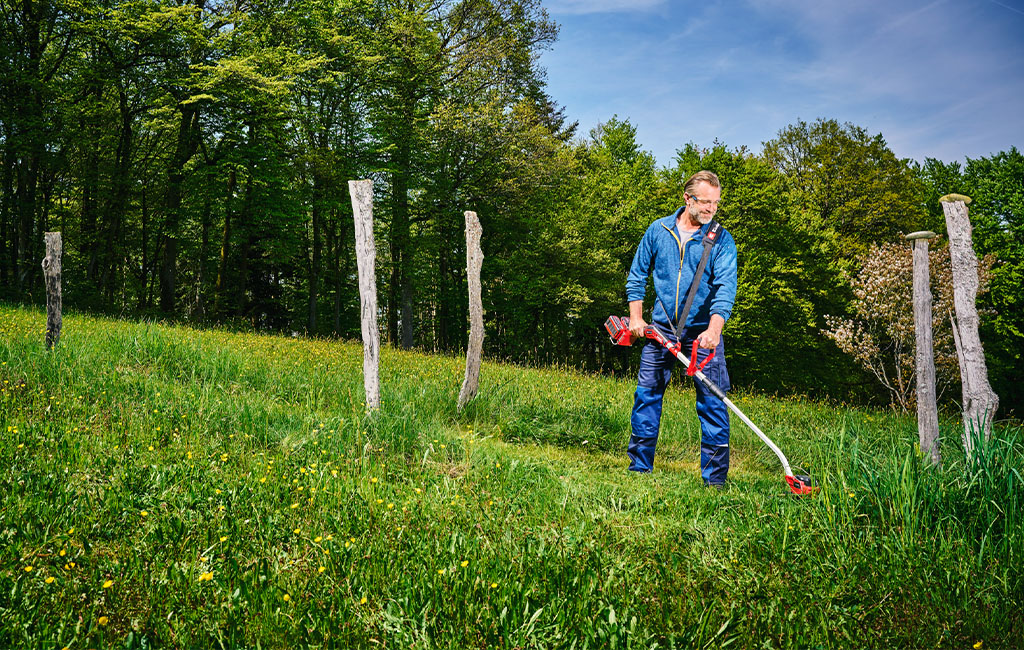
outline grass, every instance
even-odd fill
[[[959,450],[959,424],[943,423],[943,469],[928,468],[917,451],[915,422],[904,416],[808,401],[738,394],[735,401],[824,487],[815,499],[788,498],[776,458],[741,423],[734,423],[730,488],[722,493],[701,488],[692,390],[680,382],[668,393],[655,473],[636,477],[623,471],[634,382],[485,363],[478,398],[461,414],[454,407],[464,368],[461,359],[382,349],[382,409],[370,417],[363,412],[360,346],[355,344],[187,329],[65,315],[61,344],[51,353],[43,348],[44,313],[0,304],[0,648],[162,647],[657,648],[1014,647],[1024,645],[1023,441],[1019,429],[1000,429],[968,464]]]

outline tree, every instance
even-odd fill
[[[852,304],[853,318],[827,315],[827,328],[821,332],[862,367],[870,372],[889,394],[893,404],[904,410],[912,410],[916,404],[915,334],[912,291],[913,263],[911,248],[904,244],[887,243],[872,245],[860,261],[860,272],[850,281],[855,297]],[[941,398],[946,389],[959,384],[959,366],[950,319],[953,308],[953,286],[949,252],[944,246],[929,249],[929,266],[933,295],[933,318],[932,322],[937,398]],[[994,258],[989,256],[979,261],[979,296],[986,292]]]
[[[838,246],[833,252],[841,258],[852,260],[864,252],[872,242],[893,240],[897,236],[920,228],[924,215],[920,199],[924,189],[909,160],[898,159],[888,147],[881,134],[871,135],[861,127],[832,120],[820,119],[811,124],[800,121],[781,130],[776,138],[764,144],[764,159],[789,180],[795,203],[813,227],[836,233]]]

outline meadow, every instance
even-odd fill
[[[702,488],[697,467],[699,437],[691,387],[675,378],[668,394],[655,473],[638,477],[624,471],[634,382],[558,369],[529,369],[485,362],[478,397],[461,414],[455,407],[465,359],[382,349],[382,408],[369,416],[364,411],[359,343],[300,339],[65,315],[62,340],[53,352],[43,348],[44,313],[0,304],[0,647],[7,648],[759,648],[1008,648],[1024,646],[1024,439],[1018,426],[1004,425],[967,463],[955,419],[942,421],[942,469],[927,467],[917,449],[914,419],[897,413],[734,391],[734,399],[822,489],[813,499],[790,497],[775,456],[734,417],[730,484],[724,492]]]

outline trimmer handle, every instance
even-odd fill
[[[614,345],[629,346],[634,342],[634,337],[629,328],[629,317],[620,317],[612,315],[605,321],[605,327]],[[658,340],[657,331],[652,325],[647,325],[644,331],[645,338]]]
[[[712,349],[703,362],[697,363],[697,353],[699,344],[699,340],[694,340],[689,364],[686,372],[688,376],[693,376],[697,371],[701,371],[715,355],[715,349]]]

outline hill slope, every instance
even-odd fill
[[[670,390],[655,474],[635,477],[624,472],[633,383],[573,373],[484,364],[480,397],[461,415],[454,410],[464,360],[382,350],[382,411],[368,418],[362,410],[361,348],[355,344],[218,332],[66,316],[62,342],[53,353],[42,349],[42,313],[0,306],[0,620],[0,647],[193,647],[197,646],[330,647],[790,647],[1022,645],[1024,638],[1021,440],[1018,431],[1001,431],[970,471],[964,466],[954,423],[945,424],[944,470],[924,469],[914,451],[914,421],[888,414],[746,395],[736,399],[790,456],[825,485],[816,499],[789,499],[775,457],[740,423],[734,422],[731,485],[724,493],[702,489],[697,469],[698,437],[691,390],[683,383]]]

